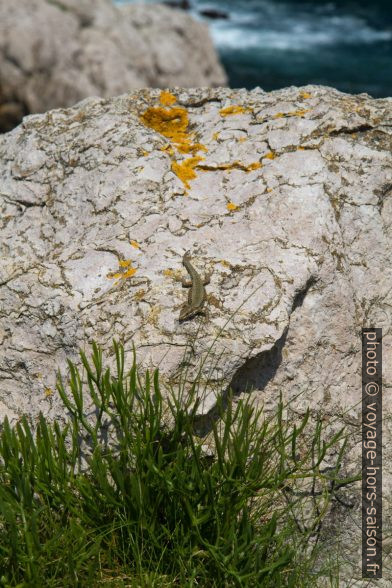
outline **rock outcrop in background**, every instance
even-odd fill
[[[206,26],[182,11],[159,5],[139,5],[117,6],[110,0],[1,0],[0,5],[0,132],[8,131],[18,124],[25,114],[41,112],[54,108],[70,106],[89,96],[109,97],[143,87],[189,86],[217,86],[226,84],[226,76],[215,51]]]
[[[66,371],[66,358],[77,359],[77,350],[95,339],[108,350],[114,337],[123,341],[129,350],[134,342],[145,365],[159,365],[164,375],[176,374],[190,340],[194,348],[187,361],[195,367],[216,338],[213,355],[206,361],[202,377],[208,378],[217,356],[221,359],[213,377],[223,385],[232,384],[237,394],[251,393],[269,409],[275,407],[281,391],[294,414],[321,409],[332,430],[344,422],[352,432],[351,462],[346,464],[347,475],[359,470],[361,377],[361,327],[374,325],[384,328],[383,356],[391,357],[392,210],[391,99],[375,100],[366,95],[350,96],[329,88],[310,86],[272,92],[219,89],[176,90],[172,93],[148,89],[109,100],[90,98],[72,108],[27,117],[19,128],[0,137],[1,251],[0,269],[1,419],[8,415],[13,421],[25,412],[33,418],[41,411],[53,419],[64,419],[64,410],[55,389],[56,370]],[[180,324],[177,317],[186,295],[179,282],[184,272],[180,259],[188,248],[200,273],[212,272],[208,315]],[[384,489],[384,530],[391,529],[390,491],[392,479],[391,407],[392,363],[384,362]],[[357,494],[349,521],[340,522],[356,573],[360,572],[360,502]],[[214,401],[213,393],[207,400],[206,412]]]

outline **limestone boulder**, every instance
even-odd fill
[[[231,385],[237,395],[250,394],[268,410],[275,408],[281,392],[293,415],[301,415],[309,405],[314,412],[321,410],[332,431],[344,423],[350,432],[351,454],[344,471],[350,476],[360,469],[361,399],[361,328],[369,325],[383,328],[385,530],[391,522],[392,445],[391,440],[392,334],[391,330],[392,232],[391,99],[373,99],[365,94],[352,96],[327,87],[292,87],[273,92],[218,89],[143,90],[110,99],[90,98],[72,107],[26,117],[20,126],[0,138],[0,345],[0,415],[14,421],[25,412],[34,420],[40,410],[53,420],[66,418],[56,388],[56,369],[66,374],[66,358],[78,360],[78,348],[86,348],[94,338],[109,354],[112,338],[121,340],[129,352],[134,343],[144,366],[159,366],[163,376],[174,378],[186,358],[190,376],[203,363],[201,377],[208,391],[202,410],[205,415],[214,407],[216,390]],[[199,274],[211,273],[206,314],[180,324],[179,311],[187,296],[179,281],[187,274],[180,261],[188,249]],[[349,548],[354,578],[360,582],[360,498],[354,492],[351,509],[340,527]]]

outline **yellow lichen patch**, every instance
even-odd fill
[[[247,138],[245,137],[241,137],[237,139],[237,142],[243,143],[243,142],[247,141]]]
[[[140,289],[134,294],[134,298],[136,301],[140,301],[145,297],[146,291],[144,289]]]
[[[189,123],[189,119],[187,111],[181,107],[173,107],[169,108],[157,107],[149,107],[140,117],[143,123],[148,127],[153,129],[169,139],[174,143],[189,143],[189,136],[186,131]]]
[[[310,93],[303,91],[301,93],[300,91],[299,97],[303,99],[308,99],[312,97],[311,93]]]
[[[242,164],[241,163],[239,168],[244,170],[245,171],[250,171],[261,168],[262,166],[263,165],[259,162],[255,162],[250,164],[247,166],[245,166]]]
[[[231,264],[225,260],[220,260],[221,266],[222,264],[225,268],[226,267],[230,268],[231,266]]]
[[[261,168],[262,164],[259,162],[254,162],[247,165],[238,161],[230,163],[226,163],[220,164],[213,166],[206,164],[199,164],[195,166],[202,171],[208,171],[225,170],[231,171],[229,170],[238,169],[247,172],[257,169]]]
[[[273,188],[267,188],[266,192],[267,191],[269,193],[273,191]]]
[[[161,103],[169,106],[168,108],[158,107],[150,107],[140,117],[144,124],[169,139],[170,143],[162,148],[173,160],[175,157],[175,150],[181,154],[190,154],[194,156],[180,162],[173,161],[172,166],[172,170],[181,180],[184,184],[186,188],[190,187],[189,181],[196,177],[195,166],[202,158],[194,155],[201,150],[207,151],[206,147],[200,143],[193,143],[194,134],[188,132],[189,118],[187,110],[184,108],[176,106],[172,107],[170,106],[173,102],[173,96],[168,92],[162,92],[160,99]]]
[[[169,277],[173,277],[175,276],[175,272],[171,269],[164,269],[166,270],[162,270],[164,271],[162,272],[164,276]]]
[[[177,101],[177,99],[173,94],[168,91],[162,91],[159,99],[161,104],[167,106],[169,106],[173,104]]]
[[[182,144],[177,145],[177,148],[180,152],[185,154],[190,153],[194,154],[201,150],[206,152],[207,151],[208,151],[206,147],[203,145],[199,143],[191,144],[186,143],[182,143]]]
[[[194,171],[196,167],[204,158],[197,156],[186,159],[181,162],[173,162],[171,167],[173,172],[179,177],[184,184],[186,188],[190,188],[189,181],[196,178],[196,172]]]
[[[229,202],[226,207],[229,211],[233,211],[238,210],[239,207],[233,203],[231,202]]]
[[[220,115],[223,117],[251,112],[251,109],[238,105],[231,105],[220,109]]]
[[[170,157],[173,157],[175,152],[173,146],[169,144],[166,145],[159,150],[166,152],[167,152]]]
[[[152,324],[153,326],[158,327],[158,320],[161,312],[161,308],[157,305],[154,305],[156,306],[153,306],[149,313],[147,317],[147,322],[148,324]]]
[[[136,268],[131,268],[123,274],[122,273],[122,277],[123,279],[131,277],[137,272]]]
[[[175,270],[168,268],[162,271],[162,272],[164,276],[173,280],[177,281],[181,281],[182,279],[182,271],[178,269],[179,270]]]
[[[53,395],[53,391],[52,388],[48,387],[44,390],[45,397],[49,397]]]
[[[172,144],[166,145],[161,150],[168,151],[170,155],[174,154],[172,145],[181,153],[195,153],[201,150],[207,151],[206,147],[199,143],[192,143],[193,135],[187,132],[189,121],[188,113],[184,108],[180,107],[165,108],[159,107],[149,107],[141,117],[141,119],[146,126],[153,129],[169,139]]]
[[[215,132],[212,136],[212,139],[215,141],[217,141],[219,137],[219,132]]]
[[[298,110],[288,113],[288,116],[296,116],[300,117],[304,116],[308,111],[309,113],[309,109],[298,109]]]
[[[272,116],[274,117],[271,118],[278,119],[276,118],[289,117],[296,116],[300,117],[304,116],[308,111],[309,113],[309,109],[300,109],[293,111],[284,113],[280,112]]]
[[[275,159],[276,155],[274,152],[269,152],[263,156],[265,157],[263,158],[266,158],[271,160]]]
[[[135,240],[131,240],[130,243],[132,247],[136,249],[140,249],[140,245]]]
[[[106,279],[117,279],[122,277],[122,273],[118,272],[113,272],[115,273],[108,273],[106,277],[108,278]]]
[[[117,280],[125,279],[131,277],[136,273],[137,269],[131,267],[131,261],[125,260],[120,260],[119,262],[119,266],[120,268],[126,270],[127,271],[123,271],[115,272],[107,274],[107,278],[110,279],[119,279]]]

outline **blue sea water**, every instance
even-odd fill
[[[259,86],[267,91],[291,85],[302,85],[310,83],[328,85],[350,93],[366,92],[375,97],[392,96],[392,0],[355,1],[341,0],[337,2],[310,0],[191,0],[192,12],[196,18],[201,18],[199,11],[206,8],[214,8],[228,14],[228,19],[208,20],[213,39],[229,77],[230,86],[251,88]]]

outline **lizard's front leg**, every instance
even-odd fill
[[[193,283],[192,280],[186,279],[187,278],[182,278],[181,280],[182,286],[188,288],[188,287],[192,287]],[[207,274],[202,281],[202,282],[204,286],[210,284],[210,279],[212,275],[212,271],[211,273]]]
[[[212,275],[213,272],[209,272],[211,273],[206,274],[203,280],[203,284],[204,286],[209,284],[210,283],[210,279]]]

